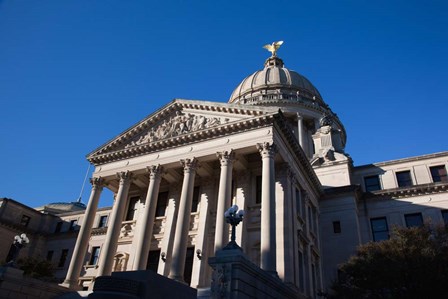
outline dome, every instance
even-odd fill
[[[264,69],[257,71],[243,80],[234,90],[229,100],[229,103],[235,103],[259,105],[261,104],[266,105],[278,103],[304,101],[326,107],[319,92],[308,79],[296,72],[285,68],[282,60],[276,56],[272,56],[266,60]]]

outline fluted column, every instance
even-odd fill
[[[80,228],[67,274],[65,280],[62,285],[71,288],[79,288],[78,281],[79,277],[88,247],[92,228],[96,213],[100,196],[103,189],[103,179],[99,177],[96,178],[91,178],[90,181],[92,188],[88,204],[85,212],[83,221]]]
[[[305,142],[303,124],[303,118],[298,112],[297,115],[297,137],[300,145],[305,152]]]
[[[231,207],[231,199],[232,175],[233,163],[235,155],[233,151],[227,151],[223,152],[218,152],[217,155],[220,161],[221,165],[221,170],[220,177],[218,198],[217,203],[217,210],[215,236],[215,252],[222,249],[229,241],[229,228],[224,218],[224,214],[227,209]]]
[[[195,158],[191,159],[180,160],[184,170],[184,175],[181,196],[179,202],[178,218],[177,220],[173,246],[172,259],[170,270],[169,278],[174,279],[179,281],[183,281],[183,275],[185,264],[187,246],[190,216],[191,210],[195,176],[198,162]]]
[[[274,158],[276,151],[276,146],[267,142],[257,145],[262,158],[262,195],[261,204],[261,240],[260,244],[261,250],[261,268],[269,272],[276,273],[276,239],[275,232],[276,234],[275,215],[275,179]]]
[[[158,196],[161,179],[161,175],[163,168],[159,165],[157,166],[151,166],[147,168],[149,173],[149,185],[146,197],[145,204],[145,208],[142,221],[140,228],[141,228],[137,237],[137,245],[136,250],[135,261],[133,267],[134,270],[146,270],[148,255],[150,247],[151,242],[156,210]]]
[[[119,187],[114,205],[112,211],[110,218],[109,224],[105,241],[102,250],[99,263],[99,267],[97,276],[110,275],[112,271],[114,257],[116,253],[118,241],[122,224],[124,212],[125,208],[132,175],[129,171],[125,172],[121,172],[117,173],[117,178],[119,178]]]

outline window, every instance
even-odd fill
[[[376,191],[377,190],[381,190],[381,187],[378,174],[373,176],[368,176],[364,178],[364,180],[366,192]]]
[[[402,171],[400,172],[396,172],[396,176],[399,188],[400,187],[405,187],[412,186],[413,184],[410,171]]]
[[[184,273],[184,280],[189,286],[191,282],[193,264],[194,254],[194,247],[190,247],[188,248],[187,249],[185,262]]]
[[[340,221],[334,221],[333,224],[333,230],[335,234],[337,234],[341,233],[341,225]]]
[[[448,182],[447,172],[445,166],[443,165],[438,165],[440,166],[436,166],[430,167],[431,177],[432,175],[433,182]]]
[[[443,210],[441,211],[443,220],[445,225],[448,225],[448,210]]]
[[[46,260],[50,262],[51,262],[54,254],[54,251],[52,250],[47,252]]]
[[[389,233],[388,228],[387,221],[386,217],[383,217],[379,218],[375,218],[370,220],[371,222],[373,241],[380,241],[389,239]]]
[[[128,210],[126,216],[125,221],[130,221],[134,220],[135,210],[136,212],[137,202],[139,201],[139,197],[132,197],[129,202]]]
[[[303,251],[299,251],[299,288],[303,293],[305,290],[305,279],[304,281],[305,275],[304,256],[302,252]]]
[[[89,263],[89,265],[97,265],[99,258],[100,252],[100,248],[99,246],[97,247],[92,247],[92,251]]]
[[[297,187],[296,190],[295,194],[296,198],[296,213],[297,215],[301,215],[301,200],[302,202],[301,197],[300,191]]]
[[[98,227],[98,228],[102,228],[107,226],[107,220],[108,216],[106,215],[102,215],[104,216],[100,216]]]
[[[19,223],[23,226],[27,227],[30,221],[31,217],[30,217],[26,215],[22,215],[21,222]]]
[[[261,198],[262,196],[262,176],[257,176],[256,179],[256,183],[255,198],[255,202],[256,204],[260,204],[262,200]]]
[[[63,249],[61,253],[60,259],[59,260],[58,267],[64,267],[68,254],[68,249]]]
[[[155,216],[158,217],[165,216],[168,199],[168,192],[161,192],[163,193],[159,193],[157,203]]]
[[[77,220],[72,220],[71,219],[70,224],[69,230],[71,231],[75,230],[75,229],[77,226]]]
[[[404,215],[407,228],[408,227],[418,227],[423,226],[423,218],[421,213],[415,213],[413,214],[408,214]]]
[[[61,221],[59,222],[57,222],[55,230],[55,233],[59,233],[61,231],[63,222]]]
[[[193,213],[198,211],[198,206],[200,198],[200,190],[199,186],[195,186],[193,192],[193,197],[191,211]]]
[[[159,250],[151,250],[149,252],[146,269],[151,270],[157,273],[158,269],[159,260],[161,251]]]

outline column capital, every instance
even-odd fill
[[[126,172],[118,172],[116,175],[116,176],[120,181],[120,185],[122,184],[129,183],[131,179],[133,174],[129,171],[124,171]]]
[[[297,119],[303,119],[302,113],[301,115],[299,112],[296,113]]]
[[[147,171],[149,174],[149,180],[155,180],[161,177],[161,176],[163,172],[163,165],[162,167],[159,163],[158,165],[152,165],[147,167]]]
[[[257,148],[259,151],[263,159],[264,158],[266,157],[273,158],[277,152],[277,147],[275,144],[267,142],[263,142],[265,143],[259,143],[257,144]]]
[[[93,177],[89,179],[92,186],[92,189],[102,189],[104,185],[104,179],[100,177]]]
[[[183,159],[179,161],[184,169],[184,173],[190,173],[196,171],[196,170],[199,166],[199,163],[197,159],[195,158],[191,158],[193,159]]]
[[[232,163],[235,159],[235,152],[232,150],[229,151],[217,152],[217,154],[216,154],[219,160],[220,160],[221,166],[227,166]]]

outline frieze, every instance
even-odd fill
[[[165,139],[170,138],[200,130],[209,128],[220,125],[220,124],[229,122],[229,118],[222,119],[218,117],[206,117],[202,115],[197,115],[180,111],[176,111],[175,116],[171,118],[165,119],[157,126],[151,128],[145,133],[131,140],[124,148],[128,148],[134,146],[141,145]]]

